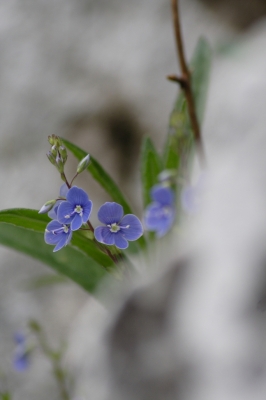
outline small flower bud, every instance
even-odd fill
[[[78,165],[77,169],[77,173],[79,174],[85,170],[88,166],[90,162],[90,155],[88,154],[87,156],[82,159]]]
[[[51,201],[47,201],[41,208],[38,213],[40,214],[44,214],[50,211],[53,207],[56,202],[56,200],[49,200]]]
[[[62,159],[63,162],[65,163],[67,159],[67,151],[65,147],[61,145],[58,150]]]
[[[50,148],[52,149],[50,150],[54,157],[58,156],[57,155],[57,149],[56,145],[54,145]]]
[[[56,148],[57,148],[62,145],[63,145],[63,144],[60,138],[57,136],[53,134],[52,136],[48,136],[48,140],[51,146],[54,146],[55,144]]]
[[[54,135],[50,136],[48,136],[48,140],[51,146],[53,146],[55,143],[54,139]]]
[[[50,150],[47,154],[46,154],[49,160],[53,165],[57,166],[57,163],[55,157],[51,152]]]
[[[174,183],[176,176],[176,171],[173,169],[167,169],[165,170],[164,170],[158,175],[158,179],[161,183],[166,182],[167,184],[167,180],[170,184],[173,180]]]
[[[64,163],[60,155],[57,155],[56,160],[56,166],[59,172],[62,173],[64,172]]]

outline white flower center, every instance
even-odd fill
[[[79,205],[77,205],[74,210],[74,211],[80,215],[81,217],[83,214],[83,208]]]
[[[114,223],[110,225],[107,226],[110,227],[110,231],[115,233],[119,231],[120,229],[120,227],[116,224],[118,223]]]
[[[63,229],[65,233],[68,233],[69,229],[67,226],[68,225],[63,225]]]

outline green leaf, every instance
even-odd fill
[[[169,169],[179,169],[181,161],[187,164],[191,158],[191,155],[193,151],[194,135],[191,126],[185,98],[183,91],[180,91],[179,93],[172,112],[170,116],[168,134],[164,150],[164,168]],[[211,51],[208,42],[204,39],[200,37],[195,50],[190,65],[192,84],[192,88],[194,96],[196,111],[200,125],[202,122],[205,108],[207,91],[210,71],[211,59]]]
[[[151,139],[146,136],[143,141],[141,156],[141,173],[143,196],[143,202],[145,207],[151,202],[150,191],[153,186],[158,182],[157,178],[162,169],[162,163],[160,158],[155,148]]]
[[[90,158],[90,163],[87,169],[95,180],[100,184],[111,197],[114,201],[122,205],[124,210],[124,214],[132,213],[131,207],[127,201],[117,185],[107,172],[103,168],[91,155]],[[79,161],[83,159],[88,153],[83,150],[77,146],[65,139],[61,138],[64,144],[73,154]]]
[[[47,274],[37,277],[32,278],[34,279],[29,279],[22,285],[22,289],[27,290],[33,290],[38,289],[40,288],[54,285],[63,284],[69,283],[69,280],[65,276],[57,274],[51,273],[52,274]]]
[[[60,273],[71,279],[89,292],[93,292],[103,277],[107,275],[107,270],[111,271],[115,266],[112,260],[105,254],[99,250],[94,242],[85,238],[82,234],[82,231],[75,232],[73,236],[72,241],[68,246],[58,252],[54,253],[52,246],[48,245],[44,242],[44,231],[47,224],[50,220],[46,215],[40,214],[36,210],[22,209],[9,209],[0,212],[0,244],[21,252],[41,261]]]
[[[211,60],[212,54],[210,46],[206,39],[200,38],[195,49],[190,66],[190,70],[192,75],[192,87],[195,103],[197,116],[200,124],[202,124],[203,120],[206,103],[208,87],[211,67]]]

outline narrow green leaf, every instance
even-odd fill
[[[180,91],[179,93],[169,120],[169,129],[164,151],[164,167],[167,169],[179,169],[181,161],[185,161],[185,165],[189,159],[190,161],[193,149],[194,139],[193,131],[192,131],[185,98],[183,91]],[[190,64],[190,68],[192,75],[192,88],[194,96],[197,115],[200,123],[202,123],[206,101],[207,90],[209,78],[211,61],[211,51],[208,42],[201,37],[198,42]]]
[[[151,139],[147,137],[143,141],[141,156],[141,173],[143,196],[143,202],[145,207],[151,202],[150,191],[153,186],[158,182],[157,180],[158,176],[162,169],[162,163],[160,158],[155,148]]]
[[[192,86],[195,102],[198,119],[200,124],[202,124],[203,120],[206,103],[208,87],[211,67],[211,62],[212,54],[210,46],[206,39],[200,38],[195,49],[190,66],[192,77]]]
[[[14,209],[8,209],[0,211],[0,223],[3,222],[21,227],[35,231],[44,233],[45,226],[52,220],[45,214],[38,214],[37,210],[18,208]]]
[[[53,248],[44,242],[44,231],[49,219],[46,215],[38,214],[37,210],[19,209],[9,209],[0,212],[0,244],[4,245],[28,255],[39,260],[48,265],[58,272],[68,277],[88,291],[93,292],[103,277],[107,275],[107,270],[112,270],[115,266],[112,260],[105,254],[99,250],[94,242],[85,238],[82,234],[82,231],[74,233],[71,243],[65,248],[53,254]]]
[[[117,185],[107,172],[103,168],[91,155],[90,158],[90,163],[87,169],[95,180],[100,184],[111,197],[114,201],[122,205],[124,210],[124,214],[132,213],[131,207],[127,201]],[[64,144],[73,154],[79,161],[83,159],[88,153],[77,146],[65,139],[61,138]]]

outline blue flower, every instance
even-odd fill
[[[145,225],[147,230],[156,232],[157,237],[161,237],[165,235],[170,229],[174,222],[175,218],[175,202],[174,193],[172,189],[167,186],[157,185],[152,188],[151,193],[151,197],[153,201],[146,209],[144,219]]]
[[[107,226],[99,226],[95,229],[94,233],[96,240],[107,245],[114,245],[120,249],[126,249],[128,246],[128,241],[133,241],[138,239],[143,233],[143,229],[142,225],[140,221],[136,216],[132,214],[128,214],[124,216],[123,207],[115,202],[107,202],[101,206],[98,212],[98,220]]]
[[[29,355],[29,350],[27,346],[26,336],[25,335],[21,333],[16,333],[18,334],[15,334],[14,338],[16,345],[16,346],[13,359],[13,368],[17,371],[21,372],[27,370],[30,364]]]
[[[71,230],[69,225],[65,224],[63,224],[55,220],[53,220],[46,227],[44,239],[46,243],[51,245],[55,245],[53,252],[55,252],[61,249],[69,243],[72,237],[72,230]]]
[[[63,200],[57,200],[55,204],[51,210],[49,211],[48,216],[52,219],[57,219],[57,213],[59,205],[66,200],[61,199]],[[66,198],[67,194],[69,190],[68,186],[64,183],[60,188],[59,198]]]
[[[59,206],[57,212],[57,218],[60,223],[66,225],[70,224],[71,230],[75,231],[79,229],[84,222],[85,224],[88,220],[92,209],[92,202],[89,198],[86,192],[82,189],[75,186],[67,191],[66,198],[67,200],[62,202]]]

